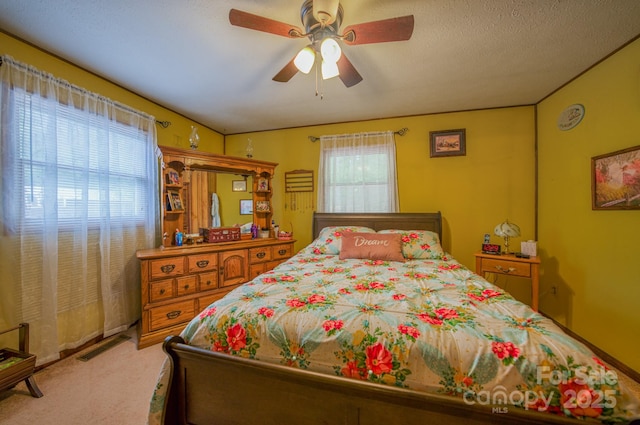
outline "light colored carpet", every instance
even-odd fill
[[[85,362],[76,358],[94,349],[107,341],[100,343],[62,360],[36,373],[35,379],[44,396],[40,398],[32,398],[23,381],[12,389],[0,393],[0,424],[5,425],[85,425],[89,424],[106,425],[142,425],[146,423],[149,404],[161,366],[166,356],[159,343],[138,351],[136,347],[137,339],[135,328],[131,328],[125,333],[132,337]]]

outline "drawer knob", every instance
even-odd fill
[[[515,269],[517,268],[510,267],[507,269],[506,269],[499,265],[495,265],[496,269],[503,273],[507,273],[506,274],[510,273],[517,270]]]
[[[278,251],[279,255],[285,255],[287,252],[287,250],[285,249],[281,249]]]
[[[185,290],[189,289],[189,284],[185,284],[184,287]]]
[[[261,259],[265,257],[266,255],[266,253],[264,252],[260,252],[256,255],[257,257],[257,258]]]
[[[165,265],[160,268],[163,273],[170,273],[175,269],[175,265],[171,264],[167,265]]]
[[[166,314],[167,319],[174,319],[180,316],[181,315],[181,311],[179,310],[174,310],[176,311],[172,311]]]
[[[204,268],[208,266],[209,262],[209,260],[201,260],[196,263],[197,267],[202,268]]]
[[[205,283],[207,286],[211,285],[211,280],[207,280]]]
[[[165,290],[165,289],[162,289],[159,291],[162,296],[166,291]]]

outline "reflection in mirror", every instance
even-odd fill
[[[188,233],[200,233],[200,228],[223,227],[231,227],[248,223],[252,221],[252,215],[240,215],[240,200],[252,199],[252,176],[216,172],[205,170],[191,170],[190,183],[188,189],[189,206],[188,211]],[[246,180],[246,191],[233,191],[233,181]]]

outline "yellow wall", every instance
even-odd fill
[[[640,211],[592,211],[591,206],[591,157],[634,146],[640,145],[640,39],[636,41],[538,104],[539,182],[539,233],[544,273],[541,279],[542,288],[541,309],[586,339],[637,371],[640,371],[640,269],[638,265],[640,258]],[[556,126],[557,118],[563,109],[574,103],[584,104],[585,117],[577,127],[568,131],[559,131]],[[552,286],[558,287],[558,295],[552,295]]]
[[[491,233],[493,242],[502,243],[493,233],[493,227],[507,218],[521,226],[523,238],[533,239],[535,220],[534,108],[532,106],[398,118],[226,136],[226,151],[228,155],[243,156],[248,137],[252,139],[255,158],[279,163],[274,180],[274,218],[284,231],[293,227],[298,249],[311,241],[311,225],[313,208],[304,207],[299,199],[297,211],[291,208],[291,196],[284,191],[284,172],[299,169],[312,169],[317,174],[319,158],[319,142],[308,141],[308,135],[316,136],[367,131],[399,130],[404,127],[410,129],[405,136],[396,136],[400,210],[404,212],[418,212],[441,211],[444,219],[444,247],[459,260],[471,268],[474,263],[473,253],[479,250],[484,234]],[[429,131],[466,128],[467,156],[430,158],[429,149]],[[516,293],[522,285],[512,287]],[[531,297],[524,290],[523,297]],[[318,101],[310,96],[309,102]],[[519,239],[513,245],[519,247]]]

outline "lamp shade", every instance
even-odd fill
[[[494,229],[494,235],[501,237],[516,237],[520,236],[520,230],[519,226],[506,220],[504,222],[497,225]]]
[[[336,40],[330,37],[326,37],[322,42],[320,48],[321,54],[323,61],[331,62],[336,63],[340,59],[341,53],[341,49]]]
[[[339,75],[339,70],[337,64],[334,62],[330,62],[322,60],[322,78],[325,80],[335,77]]]
[[[314,49],[310,46],[306,46],[295,56],[294,63],[298,70],[306,74],[309,73],[314,63],[316,55]]]

